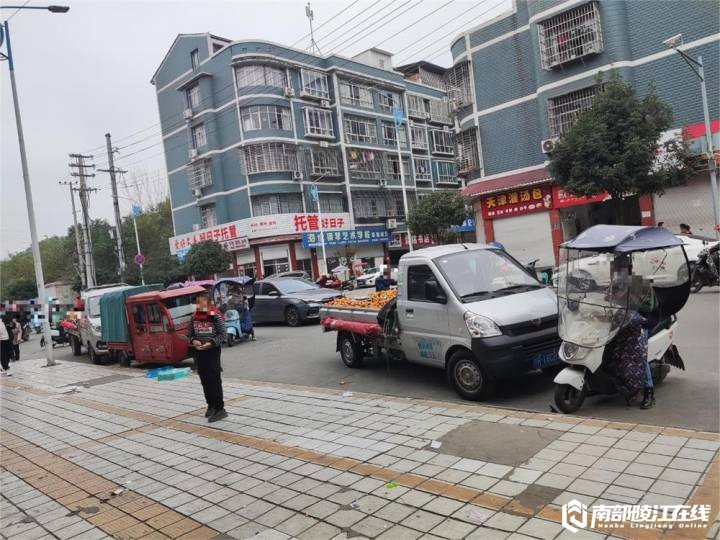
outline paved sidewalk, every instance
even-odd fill
[[[145,378],[140,371],[64,363],[49,369],[36,360],[14,364],[14,377],[1,379],[0,535],[4,538],[196,538],[319,539],[330,538],[447,539],[690,538],[717,537],[720,526],[720,441],[717,434],[491,408],[473,404],[453,404],[227,379],[224,384],[229,419],[210,425],[205,421],[202,394],[197,377],[165,382]],[[633,528],[631,523],[615,523],[623,528],[570,531],[561,526],[561,505],[573,500],[586,504],[711,505],[709,527],[665,530]]]

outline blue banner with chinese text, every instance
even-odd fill
[[[381,243],[389,241],[389,233],[386,229],[378,228],[364,228],[366,229],[348,230],[337,230],[323,231],[325,246],[331,246],[357,244],[364,243]],[[323,238],[320,231],[303,233],[303,246],[306,248],[313,248],[322,246]]]

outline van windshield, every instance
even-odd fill
[[[542,287],[542,285],[514,260],[503,251],[491,249],[481,249],[460,252],[436,258],[434,261],[452,288],[458,298],[464,302],[468,302],[522,292]]]

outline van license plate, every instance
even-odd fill
[[[532,360],[532,365],[533,369],[540,369],[551,366],[556,365],[561,363],[557,350],[550,350],[537,354]]]

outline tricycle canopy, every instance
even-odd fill
[[[254,305],[254,298],[253,285],[255,281],[253,278],[246,276],[217,279],[213,288],[213,300],[216,306],[222,311],[229,309],[238,308],[243,301],[243,297],[247,299],[250,310]]]
[[[575,238],[560,245],[566,249],[570,249],[603,252],[625,252],[642,251],[683,245],[682,240],[678,238],[670,231],[661,227],[637,226],[605,225],[596,225],[586,230]]]

